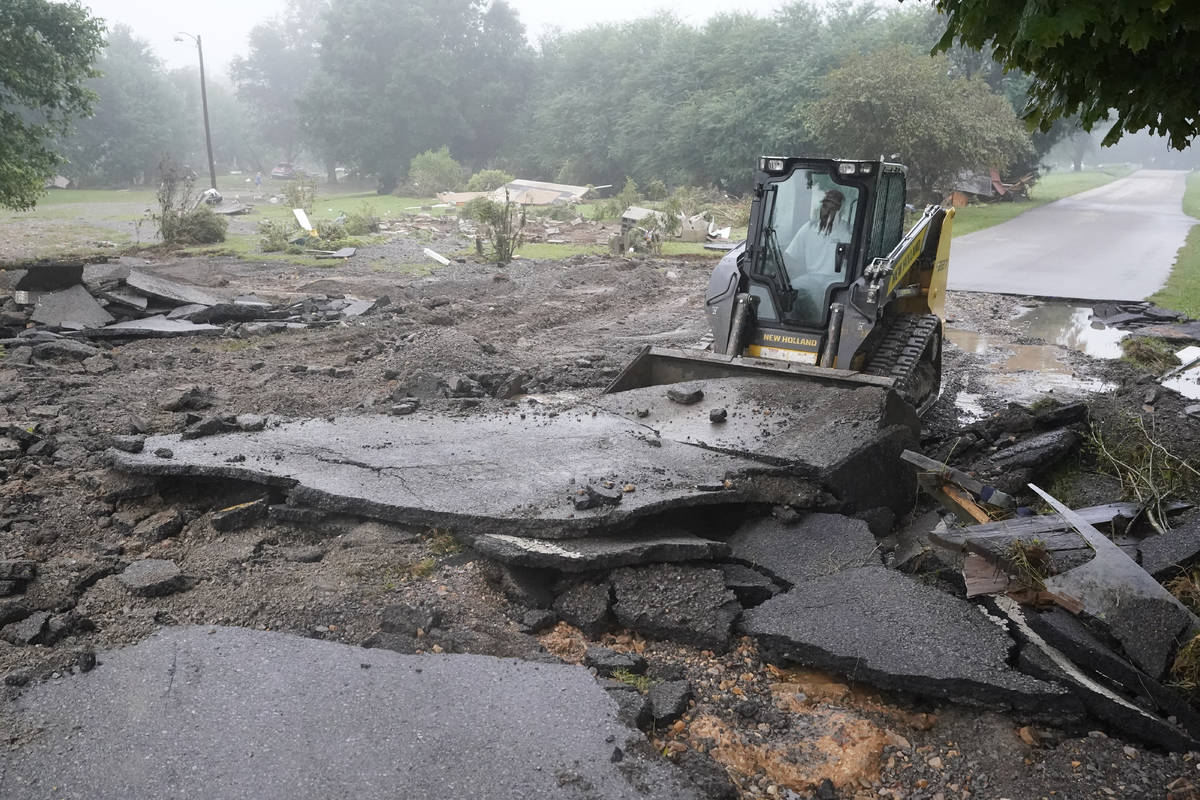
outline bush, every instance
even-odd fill
[[[317,220],[314,224],[314,231],[317,242],[310,239],[309,246],[314,249],[335,250],[345,245],[346,231],[342,223],[336,220]]]
[[[439,151],[429,150],[414,157],[410,163],[409,180],[420,192],[423,196],[431,196],[441,191],[456,191],[462,188],[463,180],[463,169],[459,163],[452,158],[447,147],[443,146]]]
[[[364,204],[359,212],[348,215],[344,223],[345,234],[356,236],[378,233],[381,229],[381,219],[375,215],[373,208],[369,204]]]
[[[258,226],[261,237],[260,242],[260,249],[264,252],[280,252],[288,248],[292,230],[289,224],[279,221],[264,219],[259,222]]]
[[[183,213],[179,218],[175,241],[181,244],[207,244],[224,242],[228,223],[226,218],[216,214],[206,206],[201,206],[190,211]]]
[[[294,209],[299,208],[305,210],[309,215],[313,212],[316,196],[316,181],[307,177],[300,177],[291,181],[285,186],[283,194],[284,201],[288,208]]]
[[[469,180],[466,187],[467,191],[476,192],[492,191],[500,188],[515,179],[514,175],[498,169],[488,169],[475,173]]]
[[[473,205],[472,212],[485,227],[483,232],[487,237],[491,246],[491,255],[501,266],[510,263],[516,250],[523,242],[523,230],[526,220],[523,208],[509,199],[505,191],[505,201],[501,203],[486,197],[476,198],[466,205]]]
[[[495,201],[488,197],[478,197],[472,199],[463,205],[459,210],[459,217],[466,220],[483,221],[485,217],[492,213],[491,209],[495,205]]]
[[[668,195],[668,191],[664,182],[658,178],[649,183],[646,190],[645,195],[648,200],[656,201],[665,199]]]

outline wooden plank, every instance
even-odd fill
[[[990,516],[965,491],[950,483],[944,483],[940,490],[976,521],[982,524],[990,522]]]

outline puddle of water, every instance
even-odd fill
[[[991,353],[1006,354],[1005,360],[989,364],[989,370],[1004,372],[1021,372],[1025,371],[1046,372],[1054,372],[1068,375],[1072,374],[1072,367],[1061,359],[1062,352],[1058,347],[1050,345],[1023,345],[1013,344],[1009,338],[953,329],[946,329],[945,334],[947,340],[966,352],[981,355]]]
[[[1035,308],[1023,309],[1014,319],[1014,323],[1021,326],[1029,336],[1042,339],[1052,344],[1066,347],[1096,358],[1112,359],[1119,358],[1122,354],[1119,342],[1126,336],[1127,332],[1106,326],[1101,322],[1092,320],[1092,308],[1058,304],[1047,304]]]
[[[958,418],[961,423],[970,423],[984,418],[986,413],[982,405],[982,395],[961,390],[955,397],[955,406],[958,412]]]
[[[1175,390],[1185,397],[1192,399],[1200,399],[1200,364],[1198,364],[1171,378],[1162,381],[1162,386]],[[1176,353],[1183,365],[1189,364],[1200,357],[1200,346],[1190,346],[1184,348]]]

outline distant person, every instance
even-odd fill
[[[254,180],[255,186],[257,191],[261,189],[262,177],[261,171],[257,171]]]
[[[835,271],[837,244],[851,241],[852,236],[849,226],[838,218],[839,213],[844,203],[844,194],[835,188],[827,191],[822,200],[817,220],[810,220],[801,226],[784,252],[793,288],[806,288],[798,284],[810,282],[800,280],[806,275],[821,275],[820,283],[827,285]]]

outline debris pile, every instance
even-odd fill
[[[125,264],[102,261],[97,263],[67,262],[0,271],[0,287],[11,292],[0,307],[0,332],[7,346],[31,345],[71,334],[95,339],[114,338],[154,338],[193,335],[220,335],[231,324],[246,334],[267,333],[296,328],[330,324],[367,313],[388,304],[388,297],[365,301],[352,297],[317,296],[277,305],[254,295],[236,295],[163,278]]]

